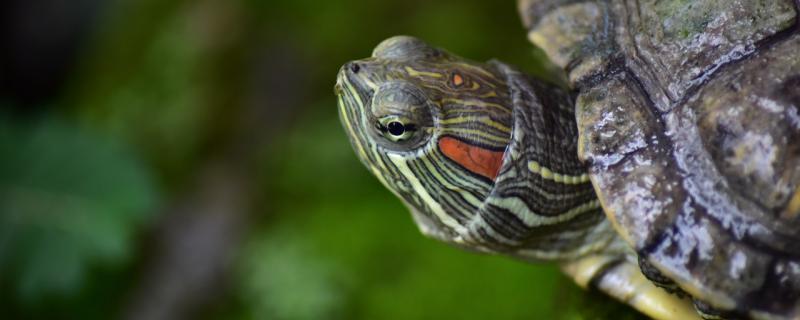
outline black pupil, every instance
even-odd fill
[[[405,132],[405,128],[403,124],[399,122],[395,121],[388,123],[388,125],[387,125],[389,133],[395,136],[399,136],[403,134]]]

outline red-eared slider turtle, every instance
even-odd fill
[[[800,319],[800,86],[800,31],[797,20],[800,1],[572,0],[523,0],[518,4],[531,41],[564,70],[570,89],[549,85],[496,60],[477,64],[408,36],[392,37],[378,45],[370,58],[347,63],[339,72],[336,86],[341,120],[356,152],[371,172],[408,205],[423,234],[469,249],[504,254],[531,261],[557,261],[579,285],[596,287],[653,317],[682,319],[698,317],[688,302],[704,317],[772,319]]]

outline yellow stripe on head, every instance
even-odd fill
[[[567,184],[580,184],[589,182],[589,178],[588,174],[574,175],[570,175],[554,172],[546,167],[542,166],[538,162],[534,161],[530,161],[528,164],[528,169],[544,178],[544,179],[551,180],[558,183]]]

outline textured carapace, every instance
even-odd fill
[[[336,86],[341,120],[358,156],[377,178],[406,203],[423,233],[454,244],[477,250],[506,253],[529,259],[553,259],[574,257],[606,246],[614,235],[605,221],[583,165],[577,159],[577,134],[570,96],[563,90],[536,81],[499,62],[479,63],[468,61],[411,37],[399,36],[384,41],[375,49],[371,58],[347,63],[339,72]]]
[[[580,134],[579,155],[588,165],[590,175],[610,221],[644,261],[698,301],[699,310],[740,318],[773,319],[799,319],[800,315],[800,142],[800,98],[800,0],[611,0],[607,1],[519,0],[519,7],[531,41],[543,50],[556,65],[563,68],[572,88],[578,92],[575,109]]]

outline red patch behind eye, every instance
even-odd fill
[[[501,165],[504,152],[490,150],[480,147],[468,144],[464,142],[451,137],[442,137],[438,143],[441,150],[445,156],[473,173],[483,176],[491,180],[495,179],[499,171]]]

